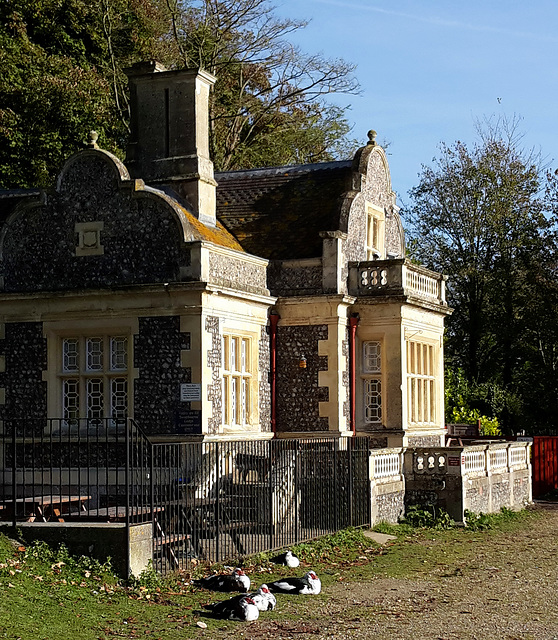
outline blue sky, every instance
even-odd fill
[[[310,25],[292,37],[306,53],[321,52],[329,58],[341,57],[358,65],[356,73],[362,88],[362,96],[340,96],[335,102],[352,105],[348,118],[354,123],[353,136],[365,143],[368,129],[377,129],[379,142],[387,141],[393,188],[397,192],[399,205],[409,203],[408,190],[417,184],[421,165],[431,163],[441,141],[448,143],[460,140],[470,143],[475,140],[475,121],[490,118],[521,116],[520,131],[524,133],[523,145],[540,151],[554,168],[558,144],[558,69],[556,52],[558,48],[558,2],[554,0],[532,0],[528,3],[511,0],[431,0],[277,0],[277,13],[296,18],[311,19]]]

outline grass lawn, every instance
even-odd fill
[[[228,594],[216,594],[192,587],[189,580],[221,568],[198,566],[189,573],[176,574],[163,581],[148,572],[132,584],[124,585],[115,578],[109,568],[87,558],[71,558],[63,549],[54,551],[44,544],[24,547],[0,536],[0,638],[28,640],[107,640],[115,637],[175,640],[230,637],[240,623],[212,619],[201,612],[201,604],[227,598]],[[346,530],[311,543],[293,547],[303,565],[297,569],[275,566],[263,555],[246,559],[243,566],[251,579],[253,588],[286,575],[301,575],[311,567],[317,572],[324,586],[320,596],[278,596],[277,611],[263,613],[260,618],[288,620],[301,619],[312,607],[316,612],[327,598],[328,585],[342,581],[364,581],[379,577],[417,577],[425,574],[433,565],[447,567],[448,572],[459,570],[460,564],[468,562],[482,540],[505,531],[528,527],[531,521],[541,515],[526,511],[518,513],[507,512],[472,524],[471,528],[419,528],[408,525],[383,525],[377,528],[398,538],[381,548],[358,530]]]

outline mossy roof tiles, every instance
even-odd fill
[[[339,230],[339,217],[341,196],[351,188],[351,173],[352,161],[344,161],[217,173],[217,217],[236,238],[247,252],[270,259],[299,259],[322,256],[322,241],[319,232]]]

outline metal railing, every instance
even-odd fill
[[[154,567],[161,572],[187,567],[192,557],[220,561],[285,546],[351,526],[370,524],[369,438],[250,441],[152,443],[133,420],[86,420],[69,423],[62,420],[38,421],[5,421],[0,440],[0,519],[8,522],[35,521],[120,522],[129,527],[137,523],[153,523]]]
[[[217,561],[262,552],[307,540],[350,526],[361,526],[370,523],[370,484],[368,474],[369,442],[367,438],[342,439],[328,439],[206,442],[153,445],[154,456],[154,508],[160,510],[160,526],[155,532],[155,546],[164,551],[155,559],[157,569],[163,572],[168,569],[185,567],[192,557]]]

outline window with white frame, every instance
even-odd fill
[[[62,418],[68,422],[81,418],[94,419],[110,418],[114,419],[125,418],[128,412],[128,389],[129,385],[128,364],[129,358],[128,354],[129,340],[126,335],[93,335],[87,336],[65,337],[61,339],[61,367],[60,378],[62,401]]]
[[[366,246],[367,260],[380,259],[384,257],[384,227],[385,215],[383,211],[369,205],[367,208],[367,233]]]
[[[407,371],[408,393],[408,407],[409,419],[412,424],[422,424],[427,425],[435,423],[436,419],[436,347],[431,344],[413,341],[407,341]]]
[[[253,378],[252,355],[252,338],[237,335],[225,334],[223,338],[222,358],[223,392],[223,421],[226,426],[246,426],[252,422],[251,409]]]
[[[382,425],[382,345],[380,341],[376,340],[362,342],[362,371],[363,397],[363,409],[364,423],[368,425]]]

